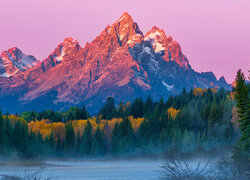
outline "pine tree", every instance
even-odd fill
[[[53,148],[54,148],[55,144],[54,135],[53,129],[52,129],[50,134],[49,137],[48,142],[50,147]]]
[[[250,84],[247,85],[248,91],[248,96],[247,103],[246,116],[244,125],[246,125],[247,126],[245,132],[244,131],[244,135],[243,139],[245,139],[246,143],[245,142],[245,146],[244,148],[249,151],[250,151]],[[250,80],[250,72],[249,70],[249,75],[248,79]]]
[[[172,127],[171,132],[170,138],[171,137],[172,137],[171,144],[171,148],[174,149],[179,149],[181,144],[181,140],[182,136],[180,128],[178,128]]]
[[[163,97],[161,97],[159,103],[157,105],[157,110],[159,114],[166,113],[164,112],[165,106],[165,105]],[[178,107],[178,109],[179,109],[179,108]]]
[[[45,144],[47,149],[48,155],[49,156],[53,156],[55,152],[55,144],[54,133],[53,129],[52,129],[49,135],[45,138]]]
[[[10,123],[9,117],[6,115],[5,122],[5,127],[6,141],[7,150],[9,151],[12,147],[12,140],[13,132],[12,127]]]
[[[27,123],[21,124],[20,122],[20,134],[18,146],[19,146],[18,149],[19,151],[18,152],[20,157],[25,158],[30,158],[30,156],[29,156],[31,152],[30,153],[31,149],[29,147],[29,133]]]
[[[119,136],[120,134],[119,148],[122,154],[123,153],[127,153],[132,152],[135,146],[135,138],[134,131],[133,131],[131,123],[127,117],[124,117],[122,121],[119,125]]]
[[[207,147],[207,138],[205,130],[204,132],[199,133],[197,138],[198,144],[201,148],[206,149]]]
[[[250,90],[248,86],[247,86],[245,82],[245,78],[244,74],[241,70],[238,70],[236,78],[235,97],[237,101],[237,103],[236,107],[238,108],[238,114],[240,126],[242,134],[241,137],[241,141],[243,145],[244,149],[249,150],[250,148],[250,128],[249,109],[249,95],[248,95]]]
[[[87,119],[91,116],[90,115],[87,111],[85,106],[83,104],[82,108],[80,108],[76,107],[75,112],[75,119],[79,120],[82,119],[86,120]]]
[[[182,143],[182,151],[185,152],[190,152],[196,148],[197,144],[196,145],[196,140],[194,136],[194,133],[192,132],[187,131],[189,130],[185,130],[183,136],[182,141],[181,145]]]
[[[87,124],[84,129],[84,132],[82,137],[81,150],[82,154],[89,156],[91,152],[92,142],[93,142],[92,129],[93,129],[91,123],[89,121],[88,119]]]
[[[165,147],[167,143],[166,138],[167,140],[167,133],[165,128],[163,128],[160,135],[160,139],[161,147],[165,148],[163,147]]]
[[[77,107],[76,106],[75,115],[76,119],[75,117],[76,120],[82,119],[81,116],[81,109]]]
[[[123,102],[121,101],[118,107],[117,112],[117,117],[124,117],[125,115],[125,108]]]
[[[87,119],[91,117],[90,115],[86,109],[87,108],[83,105],[81,109],[81,115],[80,119]]]
[[[106,104],[100,109],[99,115],[102,114],[103,118],[104,119],[111,120],[114,116],[115,118],[116,112],[116,111],[114,99],[113,97],[108,97],[107,100]]]
[[[130,114],[135,118],[143,117],[144,111],[144,104],[142,98],[136,98],[135,101],[134,100],[130,108]]]
[[[37,146],[37,137],[35,132],[31,131],[30,130],[29,137],[29,146],[32,152],[31,158],[32,156],[36,156],[40,155],[40,150]]]
[[[213,98],[213,93],[211,89],[209,88],[208,87],[206,94],[205,92],[205,97],[207,101],[208,102],[212,102]]]
[[[13,142],[14,148],[18,151],[19,151],[21,140],[21,124],[19,120],[15,123],[15,124],[13,132]]]
[[[5,123],[1,110],[0,111],[0,153],[4,153],[5,149],[6,141],[5,126]]]
[[[99,155],[103,156],[105,154],[106,150],[106,145],[104,137],[103,139],[103,134],[99,127],[100,126],[98,126],[95,132],[94,139],[92,146],[92,154],[96,156],[101,156]]]
[[[153,110],[153,102],[151,96],[148,96],[148,97],[145,103],[144,108],[144,115],[147,116],[151,114]]]
[[[111,147],[112,152],[113,156],[115,156],[119,153],[119,149],[120,135],[119,126],[117,122],[114,127],[112,132]]]
[[[149,123],[147,119],[146,119],[140,124],[138,135],[139,143],[141,147],[144,147],[148,144],[150,139],[149,139],[151,132],[150,134]]]
[[[228,100],[228,99],[227,97],[224,101],[223,99],[223,111],[221,127],[222,127],[221,132],[222,130],[222,141],[228,140],[227,141],[229,142],[233,136],[233,129],[231,121],[232,117],[232,106],[233,106],[232,102]]]
[[[63,140],[61,138],[57,138],[56,141],[56,145],[55,149],[56,153],[56,156],[60,156],[58,157],[63,156],[63,145],[64,147]]]
[[[80,132],[78,129],[76,139],[76,154],[79,154],[80,153],[81,141]]]
[[[39,155],[43,155],[44,153],[44,141],[42,136],[40,132],[41,131],[38,131],[36,137],[36,142],[38,150],[37,148],[38,152],[39,150]],[[26,145],[29,146],[27,148],[30,146]]]
[[[155,143],[156,146],[158,143],[159,138],[161,130],[161,126],[159,125],[161,125],[159,109],[159,103],[154,109],[150,116],[148,118],[148,132],[147,132],[149,136],[149,140]]]
[[[72,122],[68,122],[67,124],[66,122],[65,129],[65,141],[64,146],[65,144],[65,150],[69,152],[70,153],[72,153],[73,148],[74,150],[75,140],[75,134],[74,129],[72,125]]]
[[[218,109],[218,106],[216,102],[216,99],[214,98],[211,106],[208,120],[208,125],[207,130],[208,128],[208,134],[210,138],[212,138],[216,137],[215,125],[218,121],[220,117]]]

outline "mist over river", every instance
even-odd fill
[[[159,160],[118,160],[108,161],[92,160],[86,161],[82,160],[76,161],[75,160],[65,161],[55,160],[57,161],[46,161],[41,163],[31,162],[33,163],[11,162],[1,163],[0,168],[0,178],[8,176],[22,177],[26,174],[30,174],[38,172],[42,175],[42,178],[48,178],[64,180],[113,180],[128,180],[132,179],[143,180],[147,180],[158,179],[159,175],[160,167],[163,161]]]

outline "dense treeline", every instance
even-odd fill
[[[82,108],[74,107],[65,112],[56,112],[49,110],[41,112],[25,112],[19,115],[0,114],[0,154],[7,156],[14,155],[26,158],[35,157],[63,156],[66,157],[78,156],[82,157],[97,156],[117,156],[143,154],[157,153],[174,149],[183,153],[192,151],[198,148],[206,150],[215,147],[229,145],[232,141],[235,135],[235,130],[231,121],[233,116],[234,96],[233,92],[227,92],[223,89],[218,90],[197,88],[187,93],[184,89],[181,94],[175,97],[171,96],[166,102],[162,99],[157,102],[153,102],[150,96],[144,102],[142,98],[135,99],[133,102],[121,103],[116,107],[114,98],[108,98],[106,103],[100,110],[99,114],[91,118],[84,105]]]
[[[48,110],[40,112],[32,111],[28,112],[24,112],[19,116],[23,118],[28,122],[36,120],[49,119],[54,122],[63,122],[78,119],[88,119],[90,116],[85,107],[84,105],[82,108],[76,107],[71,107],[68,111],[64,112],[56,112],[52,110]],[[9,114],[8,112],[7,114]]]

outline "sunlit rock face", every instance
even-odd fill
[[[182,52],[180,45],[170,36],[167,36],[164,31],[156,27],[154,27],[144,35],[137,24],[128,13],[124,13],[116,22],[107,26],[91,43],[87,43],[83,48],[77,41],[72,38],[67,38],[55,48],[55,49],[47,58],[40,62],[33,57],[15,53],[1,56],[0,63],[2,76],[0,76],[0,90],[1,94],[0,99],[5,104],[5,108],[15,112],[26,110],[40,110],[49,108],[57,110],[63,110],[73,105],[80,105],[85,104],[92,113],[96,112],[105,101],[107,97],[111,96],[115,98],[117,102],[122,101],[129,101],[140,96],[145,98],[150,94],[153,99],[166,98],[171,95],[175,95],[182,91],[183,87],[187,90],[197,87],[207,88],[212,87],[229,89],[230,87],[222,76],[218,81],[212,72],[202,73],[195,72],[191,67],[186,57]],[[3,56],[6,60],[8,56],[13,65],[8,65],[8,68],[2,68]]]

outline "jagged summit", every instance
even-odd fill
[[[136,22],[135,23],[133,19],[126,11],[116,22],[106,28],[106,31],[109,37],[113,38],[117,38],[117,40],[120,46],[126,45],[126,43],[130,40],[137,34],[139,34],[143,36],[143,34],[140,29]]]
[[[116,21],[116,23],[119,22],[121,23],[125,21],[126,22],[134,22],[132,16],[127,13],[129,12],[124,12],[120,18]]]

